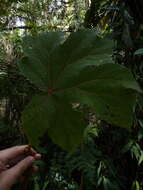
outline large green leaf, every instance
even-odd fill
[[[134,80],[132,75],[127,69],[122,66],[114,64],[106,64],[96,65],[92,59],[92,61],[88,60],[86,64],[77,63],[69,66],[67,68],[59,79],[57,85],[57,93],[60,93],[63,97],[68,99],[68,101],[79,102],[85,104],[87,104],[92,107],[95,112],[103,119],[108,121],[116,125],[130,128],[132,124],[132,118],[133,106],[135,102],[136,96],[136,91],[141,91],[139,87]]]
[[[36,37],[29,36],[24,38],[24,44],[23,42],[24,52],[24,58],[20,61],[19,66],[20,64],[20,69],[24,75],[28,78],[36,85],[42,90],[46,90],[51,84],[51,68],[50,63],[51,63],[49,58],[52,53],[59,44],[62,43],[63,39],[63,33],[59,32],[48,32],[50,33],[42,34],[41,36],[41,33],[38,37],[34,36]]]
[[[120,65],[112,64],[111,56],[112,52],[112,40],[99,38],[93,30],[81,30],[71,34],[67,40],[63,41],[58,33],[53,33],[41,35],[30,42],[28,41],[29,37],[25,42],[26,46],[25,45],[26,58],[20,63],[20,67],[24,74],[26,76],[34,82],[38,87],[42,86],[45,92],[43,96],[39,96],[34,98],[31,103],[24,112],[22,118],[25,129],[34,143],[36,142],[38,137],[43,134],[46,129],[54,141],[66,149],[71,149],[70,150],[81,142],[83,131],[83,127],[85,124],[81,121],[81,117],[79,113],[72,110],[71,103],[76,102],[89,105],[96,113],[100,118],[106,120],[111,123],[120,126],[130,128],[132,124],[133,107],[136,100],[136,92],[143,93],[128,69]],[[27,46],[30,47],[32,42],[32,49],[27,50]],[[51,39],[53,35],[53,42]]]
[[[71,88],[85,86],[89,87],[88,91],[98,91],[98,89],[107,87],[105,90],[106,92],[109,85],[114,88],[118,88],[120,87],[124,89],[131,89],[135,91],[142,92],[139,86],[138,86],[131,73],[128,69],[120,65],[108,63],[105,61],[100,62],[98,58],[94,57],[89,57],[83,60],[81,60],[73,64],[68,65],[64,70],[61,75],[59,75],[58,79],[54,87],[58,90],[62,89],[63,90]],[[101,84],[96,88],[91,89],[90,84],[96,86],[96,82]],[[100,60],[104,59],[102,57]]]
[[[24,128],[27,134],[30,138],[30,140],[31,144],[36,145],[38,144],[38,140],[39,136],[43,135],[47,130],[48,128],[48,133],[52,138],[54,142],[59,144],[61,146],[66,150],[73,150],[77,145],[78,144],[82,142],[83,131],[85,127],[85,123],[81,114],[81,113],[73,110],[71,105],[63,100],[65,99],[60,99],[56,96],[52,96],[38,95],[39,96],[35,96],[31,102],[27,107],[23,113],[22,117]]]
[[[52,68],[51,70],[53,78],[53,85],[56,83],[54,82],[58,80],[59,75],[62,75],[63,70],[70,64],[74,63],[80,60],[84,60],[90,56],[95,56],[95,54],[99,62],[101,62],[101,63],[106,60],[106,63],[110,62],[111,63],[112,62],[111,58],[113,43],[113,41],[105,38],[104,39],[98,38],[95,31],[93,30],[80,30],[77,32],[71,33],[71,34],[65,42],[60,46],[58,46],[54,52],[52,52],[50,59],[52,64]]]

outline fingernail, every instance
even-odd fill
[[[29,158],[28,156],[28,160],[31,162],[34,162],[35,161],[34,157],[30,156]]]
[[[41,159],[41,154],[37,154],[33,157],[37,160]]]

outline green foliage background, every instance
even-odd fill
[[[29,71],[26,66],[22,70],[27,70],[31,74],[23,76],[19,71],[16,63],[22,58],[25,63],[30,62],[29,57],[35,57],[33,60],[38,63],[34,65],[39,68],[38,53],[44,54],[44,50],[49,47],[44,48],[43,43],[40,46],[39,33],[44,32],[63,30],[68,37],[70,31],[75,31],[80,28],[94,28],[101,37],[107,35],[114,40],[114,44],[113,59],[117,65],[107,64],[109,68],[105,69],[100,65],[102,77],[108,69],[116,70],[116,76],[113,71],[110,75],[111,84],[118,89],[114,80],[120,72],[123,78],[128,81],[126,84],[122,82],[124,89],[134,89],[138,91],[142,88],[142,50],[143,46],[142,39],[142,10],[143,6],[142,1],[128,1],[123,2],[119,0],[113,1],[104,0],[100,1],[95,0],[89,1],[82,1],[78,0],[72,1],[61,1],[61,5],[55,0],[46,0],[6,1],[4,0],[0,2],[1,9],[0,14],[0,97],[2,108],[0,112],[1,117],[0,128],[0,147],[5,148],[17,144],[28,143],[27,138],[21,124],[21,115],[24,110],[25,116],[28,109],[31,116],[37,110],[38,116],[40,112],[42,117],[47,117],[46,111],[42,112],[37,107],[37,100],[42,106],[43,102],[37,96],[44,96],[44,100],[43,110],[46,109],[46,104],[48,93],[54,92],[49,87],[50,83],[48,77],[44,86],[37,77],[34,72],[37,68],[33,68]],[[48,136],[52,136],[46,134],[39,139],[39,146],[38,150],[43,154],[43,160],[36,164],[40,165],[40,170],[38,174],[29,180],[27,189],[58,189],[56,190],[65,189],[83,190],[102,189],[104,190],[121,189],[141,190],[143,188],[142,179],[143,144],[142,143],[143,132],[142,113],[142,96],[139,96],[133,110],[133,117],[131,116],[132,112],[126,115],[124,113],[125,109],[121,109],[130,101],[133,90],[128,94],[125,100],[119,90],[115,91],[109,85],[112,96],[110,99],[110,105],[113,104],[120,115],[124,117],[129,116],[128,120],[121,119],[117,117],[116,122],[109,118],[104,118],[99,106],[98,112],[91,108],[91,104],[99,104],[100,100],[97,103],[91,95],[88,99],[88,105],[85,105],[85,96],[77,95],[68,92],[66,100],[60,96],[60,103],[58,103],[58,113],[65,116],[65,111],[61,111],[63,107],[67,114],[71,112],[78,114],[78,119],[82,113],[87,128],[84,134],[83,143],[73,152],[69,154],[55,143],[65,146],[57,141],[57,134],[54,141]],[[57,86],[61,89],[75,82],[75,71],[77,71],[77,67],[74,68],[75,54],[73,53],[70,57],[73,62],[63,75]],[[22,46],[23,36],[30,35],[34,37],[28,39],[27,48],[32,43],[37,41],[34,47],[36,51],[34,53],[29,50],[26,54]],[[100,50],[100,55],[94,57],[96,62],[105,58],[104,50],[109,50],[107,41],[103,41],[105,49]],[[63,51],[71,52],[75,50],[77,40],[72,40],[73,44],[72,49],[68,48],[69,40],[67,40],[67,45]],[[133,118],[132,126],[129,131],[124,128],[117,127],[117,125],[127,127],[129,123],[122,123]],[[85,70],[79,65],[88,63],[86,58],[83,62],[78,64],[78,71],[85,72],[87,68],[85,65]],[[58,55],[56,58],[51,56],[50,63],[57,62],[64,59]],[[35,110],[32,113],[30,103],[35,101],[36,98]],[[41,70],[37,69],[38,75],[42,76],[45,71],[41,65]],[[107,80],[100,81],[98,86],[105,87]],[[65,117],[64,121],[63,132],[69,120]],[[58,118],[55,111],[54,118],[63,122],[62,116]],[[130,70],[138,84],[133,85],[133,78],[129,71]],[[90,86],[86,87],[86,91],[98,89]],[[76,132],[76,143],[80,139]],[[86,42],[95,41],[88,37]],[[12,188],[19,189],[19,183]],[[76,104],[67,104],[67,99],[70,103],[74,102]],[[32,82],[27,79],[32,76]],[[117,110],[117,104],[120,105],[120,109]],[[60,133],[59,128],[56,128],[57,133]],[[92,49],[96,48],[97,41]],[[74,131],[68,134],[73,136]],[[42,126],[43,118],[39,125]],[[90,59],[90,65],[94,59]],[[68,76],[71,76],[71,82]],[[78,104],[82,99],[81,104]],[[61,103],[66,102],[66,105]],[[50,44],[57,44],[52,42]],[[45,59],[47,57],[41,56]]]

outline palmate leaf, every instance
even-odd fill
[[[132,124],[132,113],[133,113],[132,109],[135,102],[136,96],[136,91],[141,92],[141,90],[133,79],[132,74],[125,68],[121,66],[114,64],[99,64],[101,65],[95,64],[97,59],[93,60],[89,59],[82,62],[76,63],[68,66],[65,70],[62,75],[57,82],[57,91],[61,92],[61,96],[68,99],[70,101],[79,102],[83,104],[87,104],[92,107],[95,112],[103,119],[108,121],[118,126],[128,127],[129,128]]]
[[[93,30],[81,30],[72,34],[64,41],[61,33],[48,33],[35,38],[28,37],[25,41],[25,56],[19,65],[22,72],[26,76],[38,87],[43,90],[43,95],[37,95],[28,106],[23,113],[22,119],[25,130],[34,143],[37,142],[38,137],[48,130],[48,133],[56,143],[60,145],[67,150],[71,150],[82,141],[83,129],[85,126],[80,113],[72,110],[71,103],[77,102],[89,105],[96,113],[102,119],[106,120],[111,123],[119,126],[131,128],[132,122],[133,107],[136,99],[136,93],[141,91],[129,70],[122,66],[114,64],[112,64],[111,56],[112,50],[112,40],[104,39],[99,38]]]
[[[71,105],[63,100],[61,102],[60,100],[57,96],[53,96],[37,95],[39,96],[35,96],[31,102],[27,107],[23,113],[23,122],[24,128],[31,141],[32,145],[38,145],[38,137],[44,135],[42,134],[46,131],[44,130],[47,129],[49,134],[53,136],[52,137],[53,141],[60,145],[62,148],[63,146],[65,150],[73,150],[76,146],[82,142],[83,130],[84,132],[85,124],[81,113],[73,110]]]
[[[48,88],[50,88],[50,82],[51,84],[50,77],[50,73],[51,75],[50,68],[50,60],[49,58],[52,53],[56,48],[63,40],[64,35],[63,34],[62,32],[53,32],[55,33],[50,32],[47,34],[40,34],[37,38],[36,36],[34,37],[29,36],[24,38],[24,42],[23,44],[25,57],[19,62],[20,68],[20,69],[24,75],[28,78],[38,87],[43,90],[45,90]]]

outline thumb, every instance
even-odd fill
[[[30,156],[27,157],[21,161],[11,168],[7,170],[4,172],[4,176],[3,176],[6,181],[6,185],[10,187],[14,184],[21,175],[29,168],[30,168],[35,160],[34,157]]]

